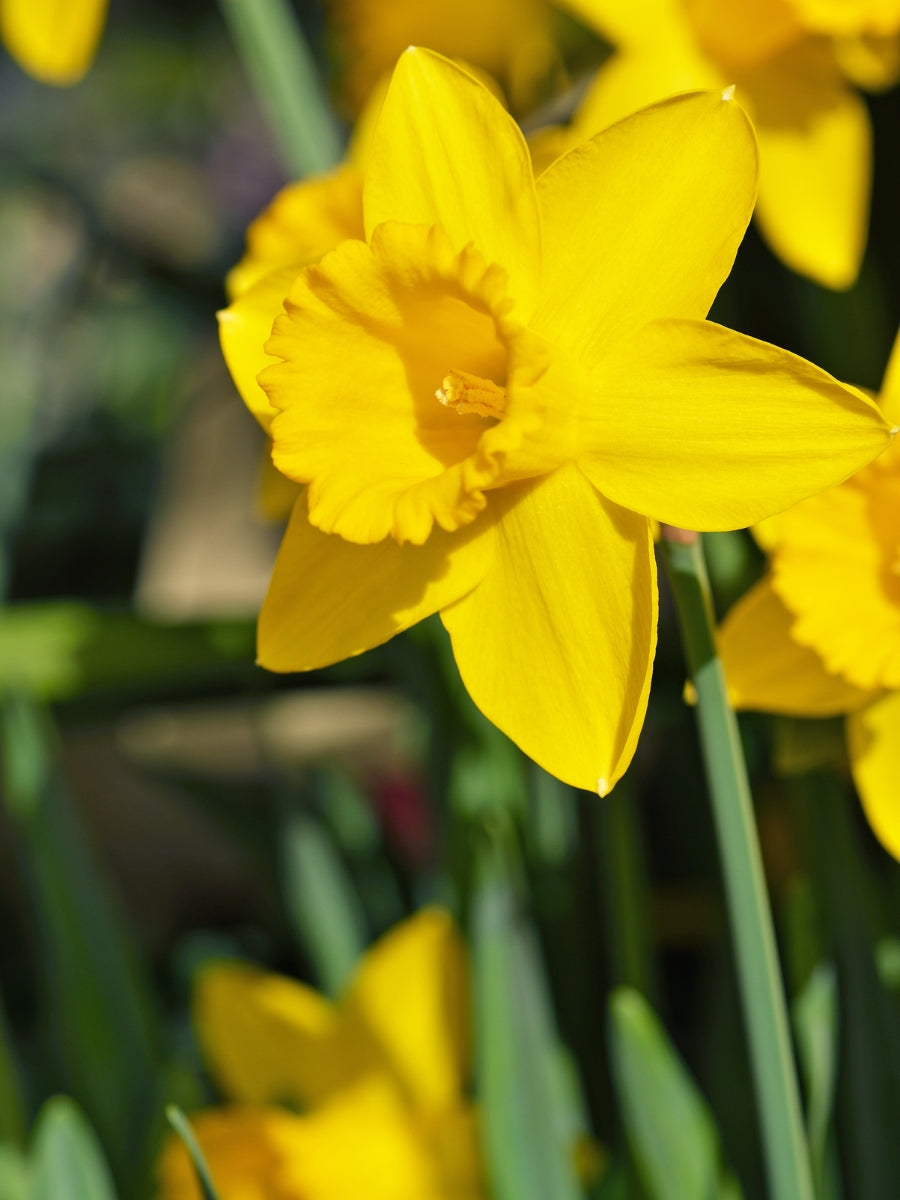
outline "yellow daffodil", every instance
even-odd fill
[[[399,55],[411,44],[423,45],[485,71],[499,81],[514,108],[526,107],[557,64],[552,7],[544,0],[457,0],[452,4],[436,3],[432,0],[329,0],[326,7],[334,32],[348,107],[358,112],[379,80],[392,69]]]
[[[875,462],[838,487],[807,500],[763,526],[761,540],[772,556],[768,575],[735,606],[720,629],[720,646],[734,705],[797,716],[826,716],[846,713],[850,766],[870,824],[885,847],[900,860],[900,447],[896,443]],[[900,426],[900,341],[898,337],[880,398],[885,418]]]
[[[373,137],[362,194],[366,240],[349,240],[290,280],[275,271],[222,313],[234,377],[247,403],[273,435],[275,466],[308,489],[294,509],[259,621],[261,664],[284,671],[318,668],[378,644],[437,610],[442,614],[464,682],[483,712],[551,773],[577,786],[608,792],[631,759],[645,710],[655,641],[657,599],[650,518],[690,528],[719,529],[745,526],[841,479],[885,448],[889,433],[872,401],[795,356],[702,320],[729,269],[754,204],[756,161],[752,129],[739,106],[716,92],[676,98],[639,113],[560,159],[535,182],[523,135],[496,99],[469,74],[428,51],[410,50],[399,61]],[[260,313],[267,305],[274,331],[263,349]]]
[[[449,917],[437,909],[423,911],[388,934],[367,953],[341,1003],[336,1005],[300,983],[240,964],[219,964],[202,974],[196,991],[194,1021],[211,1072],[232,1105],[193,1115],[192,1123],[223,1200],[460,1200],[480,1200],[484,1195],[474,1113],[464,1097],[468,1051],[466,964],[462,944]],[[201,1200],[187,1156],[172,1139],[160,1160],[158,1200]]]
[[[562,0],[612,40],[618,50],[601,69],[574,122],[570,138],[576,142],[664,95],[699,87],[735,85],[753,120],[759,140],[761,165],[757,218],[761,231],[776,254],[791,268],[833,288],[846,288],[856,279],[865,245],[871,181],[871,130],[866,105],[847,83],[846,75],[866,86],[885,86],[900,76],[900,4],[892,0]]]
[[[42,82],[60,86],[75,84],[82,78],[91,65],[105,20],[108,0],[0,0],[0,37],[9,52],[24,70]]]

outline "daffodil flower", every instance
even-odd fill
[[[547,0],[454,0],[453,5],[417,0],[327,0],[326,12],[334,33],[345,101],[354,113],[360,110],[380,80],[391,71],[399,55],[411,44],[427,46],[490,74],[503,86],[513,107],[520,110],[531,105],[541,86],[558,67],[558,54],[554,37],[554,12]]]
[[[884,449],[889,431],[870,399],[789,353],[703,320],[730,266],[754,204],[756,147],[747,117],[727,94],[704,93],[666,101],[628,119],[555,162],[536,182],[523,136],[503,107],[471,75],[429,51],[408,50],[399,61],[373,137],[362,193],[366,240],[349,240],[290,280],[275,272],[221,314],[233,374],[248,404],[272,434],[276,467],[309,488],[295,505],[259,620],[260,663],[282,672],[318,668],[374,646],[440,610],[465,684],[482,711],[546,769],[571,784],[606,793],[627,768],[644,717],[656,636],[657,595],[650,518],[698,530],[743,527],[843,478]],[[259,313],[266,305],[275,325],[263,349]]]
[[[791,268],[833,288],[848,287],[858,274],[866,239],[871,181],[871,128],[866,106],[846,78],[870,87],[886,86],[900,77],[900,2],[889,0],[561,0],[612,40],[619,49],[598,73],[570,132],[574,143],[662,96],[699,87],[722,87],[734,83],[757,128],[761,165],[757,221],[773,251]]]
[[[0,0],[0,38],[9,52],[24,70],[42,82],[59,86],[65,86],[77,83],[90,67],[105,21],[108,0]]]
[[[869,822],[885,848],[900,860],[900,448],[896,443],[875,462],[838,487],[807,500],[762,526],[759,540],[771,552],[770,571],[730,612],[719,631],[720,649],[734,705],[795,716],[830,716],[845,713],[850,765]],[[886,419],[900,425],[900,335],[879,397]]]
[[[337,1006],[303,984],[240,963],[216,964],[201,974],[195,993],[194,1023],[210,1072],[232,1104],[194,1114],[191,1121],[223,1200],[342,1200],[355,1195],[370,1200],[480,1200],[484,1195],[475,1117],[465,1097],[468,1044],[467,970],[463,945],[448,915],[438,909],[426,909],[395,928],[365,955],[343,1000]],[[159,1162],[157,1200],[200,1200],[189,1162],[179,1142],[171,1139]]]

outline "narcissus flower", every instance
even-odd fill
[[[337,54],[342,72],[345,99],[352,110],[358,112],[378,82],[392,69],[399,55],[411,44],[423,45],[489,73],[502,85],[511,104],[518,110],[528,106],[542,84],[559,64],[554,35],[554,12],[546,0],[457,0],[452,4],[436,3],[432,0],[329,0],[325,7],[334,31]]]
[[[731,610],[718,634],[732,701],[738,707],[809,717],[848,714],[846,724],[851,769],[870,824],[885,847],[900,860],[900,447],[896,442],[878,460],[841,485],[800,504],[763,525],[760,539],[771,555],[769,574]],[[900,341],[898,337],[880,398],[885,417],[900,426]]]
[[[60,86],[75,84],[82,78],[91,65],[105,20],[109,0],[0,0],[0,37],[9,52],[24,70],[43,82]]]
[[[201,974],[195,997],[194,1022],[210,1071],[233,1104],[192,1115],[192,1123],[223,1200],[302,1200],[481,1200],[484,1194],[474,1111],[464,1098],[468,1049],[466,964],[462,944],[448,915],[431,908],[404,922],[370,949],[339,1006],[302,984],[241,964],[219,964]],[[179,1142],[171,1139],[160,1161],[158,1200],[201,1200],[189,1161]]]
[[[886,86],[900,76],[900,4],[895,0],[579,0],[561,0],[611,39],[618,50],[600,71],[572,127],[573,142],[666,95],[698,87],[721,87],[734,83],[754,122],[760,145],[761,171],[757,214],[760,230],[776,253],[789,267],[835,289],[849,286],[857,276],[866,240],[871,179],[871,129],[866,107],[846,78],[872,88]]]
[[[482,711],[552,774],[577,786],[608,792],[632,757],[645,709],[655,642],[657,600],[650,518],[690,528],[723,529],[749,524],[847,476],[887,445],[888,429],[871,400],[791,354],[702,320],[730,266],[754,204],[756,160],[752,129],[739,106],[716,92],[660,103],[587,142],[535,179],[522,134],[496,99],[469,74],[428,51],[410,50],[400,59],[374,134],[362,193],[366,240],[349,240],[290,280],[275,272],[223,313],[233,374],[249,406],[273,435],[275,466],[309,489],[295,505],[259,622],[261,664],[284,672],[321,667],[373,646],[440,610],[465,684]],[[263,349],[259,312],[266,303],[275,325]]]

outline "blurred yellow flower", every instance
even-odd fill
[[[471,75],[428,51],[410,50],[400,59],[375,132],[363,183],[366,241],[349,240],[292,280],[267,278],[274,332],[262,348],[262,316],[246,320],[245,293],[221,318],[233,326],[230,364],[247,403],[272,433],[276,467],[309,489],[295,506],[259,622],[261,664],[284,671],[318,668],[377,645],[435,611],[441,611],[464,682],[482,711],[550,772],[575,785],[606,793],[629,763],[644,716],[655,642],[657,596],[649,517],[690,528],[734,528],[756,521],[842,478],[884,449],[888,431],[871,401],[795,356],[702,320],[730,267],[754,203],[756,163],[753,134],[741,108],[715,92],[657,104],[560,159],[535,182],[523,136],[501,105]]]
[[[734,705],[796,716],[825,716],[846,713],[851,769],[871,826],[885,847],[900,860],[900,447],[895,443],[875,462],[838,487],[805,501],[763,526],[763,542],[771,557],[770,573],[732,609],[719,631],[720,648]],[[880,399],[885,417],[900,426],[900,340],[898,336]]]
[[[60,86],[72,85],[80,80],[91,65],[105,20],[109,0],[0,0],[0,37],[9,52],[24,70],[42,82]]]
[[[600,70],[573,124],[569,139],[576,142],[665,95],[699,87],[735,85],[755,124],[760,146],[761,170],[756,216],[762,233],[776,254],[793,269],[833,288],[845,288],[856,280],[865,246],[871,182],[871,130],[866,105],[847,83],[847,77],[868,87],[886,86],[900,76],[900,4],[892,0],[646,0],[560,0],[611,39],[618,50]]]
[[[358,111],[381,78],[392,69],[399,55],[411,44],[424,46],[488,72],[501,83],[512,106],[518,110],[527,107],[558,63],[553,24],[553,10],[545,0],[456,0],[452,5],[429,0],[328,0],[326,7],[334,31],[337,55],[342,74],[344,95],[351,111]]]
[[[484,1195],[474,1112],[465,1099],[468,1052],[468,984],[463,946],[448,915],[430,908],[401,924],[369,950],[339,1006],[304,985],[245,965],[219,964],[202,973],[196,990],[194,1020],[204,1054],[216,1082],[235,1104],[194,1115],[191,1121],[223,1200],[446,1200],[480,1200]],[[158,1200],[201,1200],[185,1151],[171,1138],[160,1160]]]

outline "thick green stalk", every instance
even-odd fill
[[[341,133],[323,91],[315,64],[289,0],[219,0],[235,46],[259,100],[269,120],[285,165],[292,176],[299,177],[328,170],[340,159],[342,151]]]
[[[789,1035],[789,1025],[747,774],[735,716],[728,702],[724,671],[715,651],[713,611],[701,543],[697,536],[679,542],[663,539],[662,554],[676,604],[686,657],[696,691],[699,731],[721,857],[761,1131],[772,1200],[813,1200],[814,1194],[809,1159],[804,1137],[798,1084]]]

